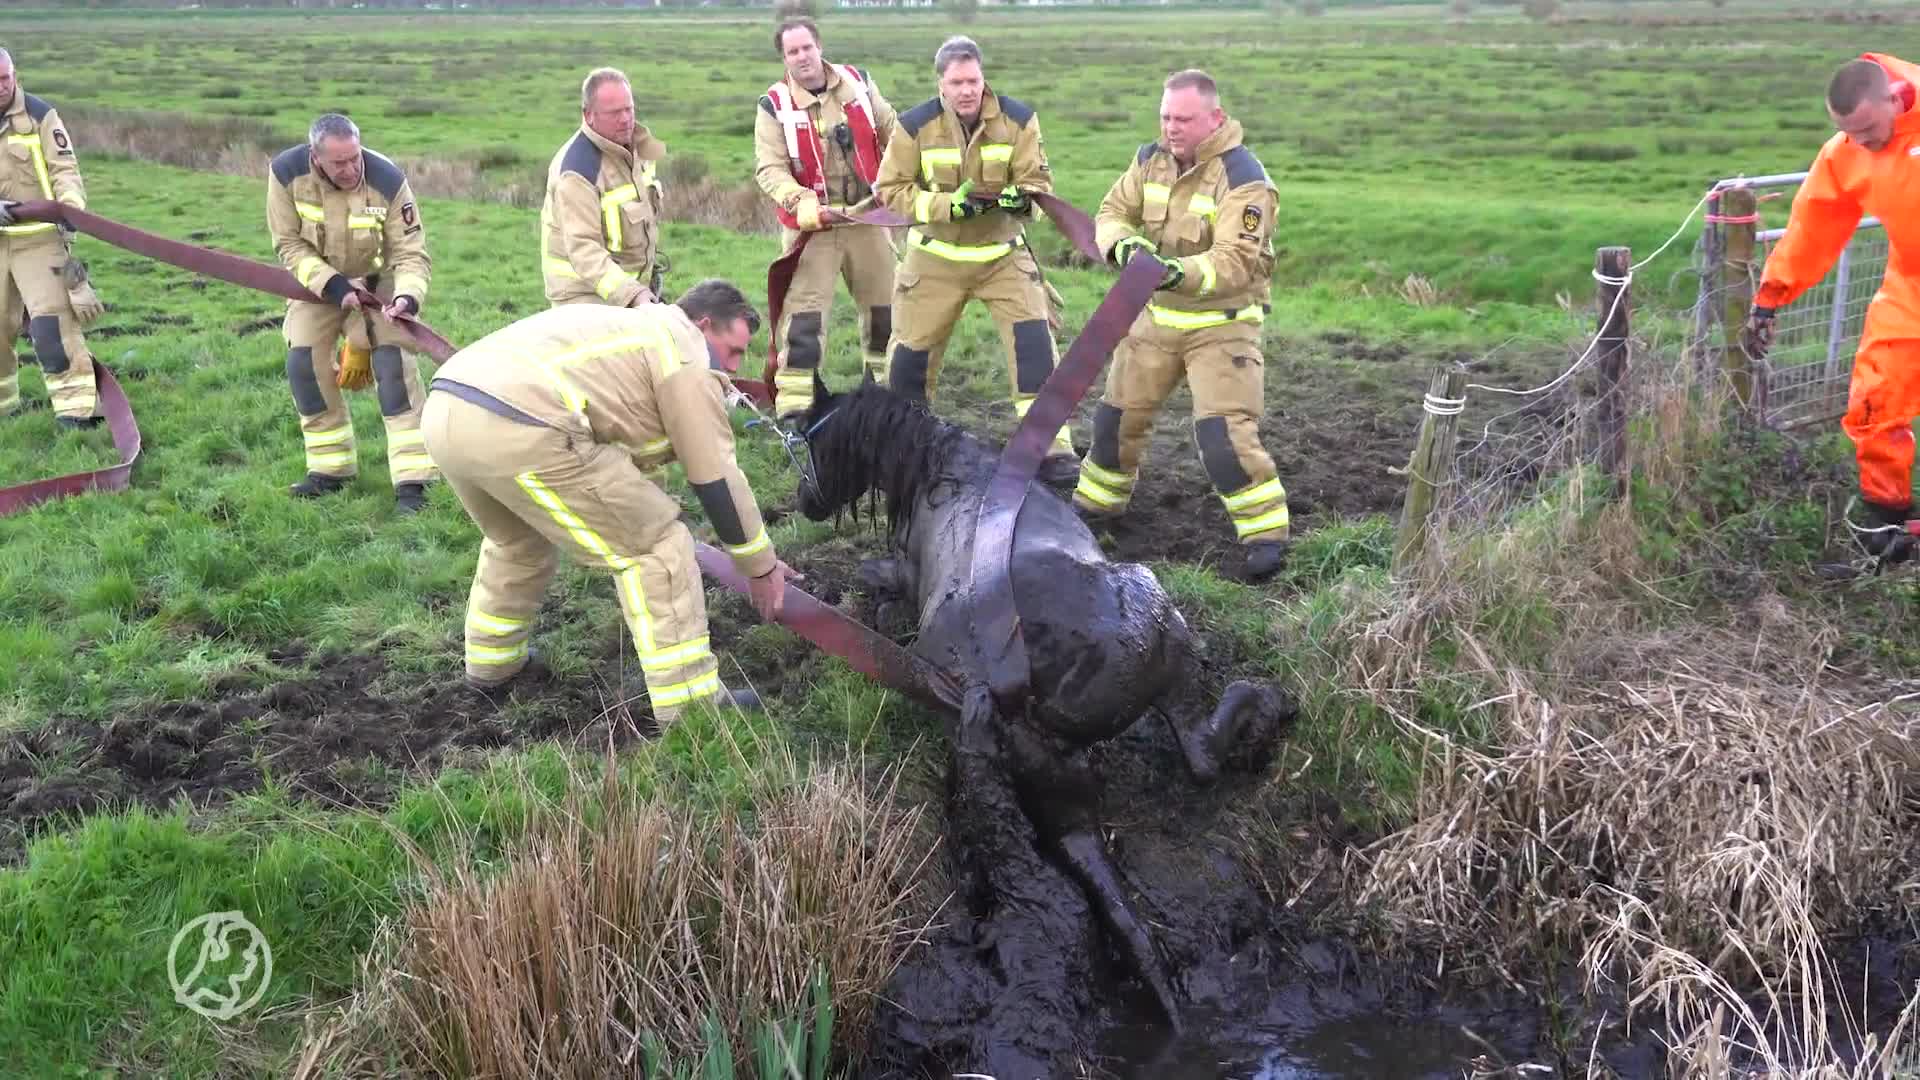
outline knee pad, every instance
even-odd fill
[[[287,376],[297,410],[304,416],[319,415],[327,410],[327,402],[320,389],[313,361],[313,351],[311,347],[297,347],[289,349],[287,357]]]
[[[866,347],[865,351],[872,354],[884,353],[892,335],[891,305],[878,305],[870,308]]]
[[[61,328],[58,316],[33,316],[29,324],[29,335],[34,347],[36,358],[45,373],[49,375],[60,375],[66,373],[71,366],[71,360],[67,353],[61,337]]]
[[[1100,467],[1117,472],[1120,468],[1118,460],[1118,435],[1123,412],[1118,407],[1103,402],[1096,406],[1092,422],[1093,432],[1088,458]]]
[[[1015,322],[1012,329],[1017,392],[1025,394],[1037,393],[1050,375],[1054,366],[1053,344],[1048,323],[1044,318]]]
[[[388,417],[404,414],[411,406],[405,380],[404,357],[398,346],[377,346],[371,353],[371,364],[376,382],[377,394],[382,414]]]
[[[893,391],[907,397],[922,401],[927,400],[928,378],[930,362],[930,350],[908,348],[903,345],[896,345],[889,365],[888,384]]]
[[[787,366],[796,369],[816,369],[821,360],[822,314],[816,311],[796,312],[789,321],[786,340]]]
[[[1243,467],[1231,442],[1227,418],[1223,416],[1211,416],[1196,419],[1194,423],[1194,439],[1207,475],[1218,492],[1224,495],[1243,489],[1253,481]]]

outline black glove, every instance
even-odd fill
[[[1741,344],[1749,356],[1756,359],[1763,358],[1769,350],[1774,338],[1776,309],[1769,307],[1754,305],[1742,330]]]
[[[1017,189],[1010,189],[1003,190],[999,195],[996,204],[1000,209],[1013,213],[1022,215],[1030,213],[1032,208],[1032,200],[1030,195]]]
[[[8,200],[0,200],[0,225],[12,225],[18,223],[12,213],[13,208],[20,205],[18,201]]]
[[[393,303],[396,307],[404,304],[405,310],[401,313],[410,317],[419,315],[420,303],[417,298],[407,295],[396,296]]]
[[[960,221],[975,218],[999,208],[996,200],[982,197],[970,197],[963,200],[956,201],[951,204],[951,220]]]
[[[1165,268],[1162,280],[1156,289],[1163,290],[1176,289],[1184,280],[1184,269],[1179,259],[1174,257],[1157,256]]]
[[[344,275],[336,273],[328,281],[322,289],[321,294],[324,298],[344,308],[346,299],[354,293],[352,285]]]

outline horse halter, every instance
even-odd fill
[[[803,484],[818,487],[811,462],[810,440],[838,411],[837,407],[818,420],[803,433],[795,433],[783,427],[760,411],[746,394],[729,385],[727,389],[730,404],[744,406],[754,414],[754,418],[744,423],[747,428],[764,427],[772,431],[777,438]],[[796,449],[806,450],[806,457],[804,461]]]

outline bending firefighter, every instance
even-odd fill
[[[18,87],[11,55],[0,49],[0,107],[7,152],[0,155],[0,417],[16,412],[21,402],[14,345],[24,320],[60,429],[88,428],[99,424],[93,361],[80,327],[103,313],[78,260],[73,258],[65,230],[53,223],[16,221],[10,209],[20,201],[49,200],[84,210],[85,194],[72,141],[52,105]]]
[[[869,199],[896,115],[867,74],[849,65],[824,62],[816,25],[806,18],[783,21],[774,38],[787,74],[760,98],[755,131],[756,181],[773,202],[782,226],[782,250],[791,251],[803,231],[813,232],[795,270],[775,339],[779,350],[775,383],[776,417],[784,419],[802,414],[812,405],[813,375],[825,358],[825,325],[831,310],[836,279],[844,278],[860,316],[864,367],[877,381],[886,382],[886,351],[892,328],[890,301],[896,255],[885,230],[876,226],[830,225],[822,221],[823,210],[844,210]]]
[[[1262,165],[1242,143],[1242,127],[1220,109],[1215,81],[1201,71],[1183,71],[1166,80],[1161,107],[1162,143],[1146,145],[1104,198],[1096,218],[1098,244],[1119,267],[1143,250],[1160,260],[1165,269],[1159,292],[1137,319],[1112,361],[1103,398],[1094,412],[1092,446],[1081,467],[1073,502],[1090,516],[1119,515],[1128,509],[1156,413],[1184,377],[1193,398],[1193,433],[1198,454],[1246,552],[1246,576],[1255,580],[1279,570],[1289,535],[1288,498],[1257,432],[1264,396],[1262,329],[1269,298],[1276,191]]]
[[[1056,363],[1048,294],[1037,259],[1024,240],[1024,223],[1033,217],[1032,193],[1051,193],[1051,178],[1035,111],[1020,101],[992,93],[983,78],[980,48],[967,37],[954,37],[938,48],[934,62],[940,95],[900,115],[874,187],[879,199],[890,209],[918,223],[908,231],[908,251],[896,277],[893,306],[894,328],[889,361],[889,387],[906,396],[930,402],[950,336],[969,299],[984,302],[998,326],[1007,357],[1015,413],[1023,418]],[[1071,484],[1078,462],[1064,424],[1041,467],[1041,477],[1051,484]]]
[[[343,490],[358,473],[356,433],[341,390],[374,384],[386,432],[388,466],[399,513],[414,513],[425,505],[424,486],[437,475],[420,433],[419,420],[425,394],[414,358],[404,349],[411,341],[390,320],[419,315],[426,295],[431,271],[421,216],[406,178],[392,160],[360,145],[359,130],[345,115],[325,114],[312,123],[307,144],[286,149],[272,160],[267,183],[267,220],[279,259],[318,300],[288,302],[283,334],[288,346],[287,374],[305,445],[306,477],[289,489],[297,497],[312,498]],[[362,298],[363,289],[383,303],[377,310]],[[335,347],[346,339],[336,364]]]
[[[743,707],[758,706],[751,691],[726,692],[710,647],[702,579],[679,503],[642,473],[678,458],[717,535],[749,582],[753,603],[766,620],[778,617],[789,571],[774,550],[746,480],[735,460],[725,396],[728,371],[736,370],[760,318],[737,289],[723,281],[705,281],[675,303],[628,309],[586,304],[551,308],[490,334],[456,354],[436,373],[424,418],[428,447],[483,537],[465,618],[466,679],[483,691],[501,687],[528,666],[531,624],[555,571],[557,550],[614,575],[656,720],[664,727],[692,702],[721,698]]]
[[[1869,53],[1840,67],[1826,91],[1829,116],[1838,130],[1818,151],[1794,199],[1787,229],[1767,260],[1746,329],[1748,349],[1761,354],[1771,342],[1775,313],[1824,278],[1865,214],[1879,218],[1890,249],[1884,277],[1869,306],[1855,359],[1844,429],[1856,446],[1860,489],[1869,514],[1860,534],[1868,550],[1886,563],[1911,559],[1917,542],[1904,528],[1913,511],[1914,420],[1920,413],[1920,197],[1920,109],[1915,108],[1920,67],[1884,54]]]
[[[624,74],[610,67],[593,70],[582,83],[582,126],[559,150],[550,163],[539,225],[545,297],[554,305],[585,303],[628,307],[657,301],[659,263],[657,245],[661,190],[655,175],[656,164],[665,154],[665,146],[643,126],[637,126],[630,84]]]

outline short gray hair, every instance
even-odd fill
[[[318,151],[323,140],[330,138],[351,138],[357,140],[360,136],[360,131],[353,121],[345,115],[337,113],[330,113],[319,116],[310,126],[308,140],[310,150]]]
[[[963,35],[956,35],[946,40],[936,51],[934,58],[934,69],[937,76],[942,76],[949,65],[960,60],[971,60],[978,64],[983,64],[982,54],[978,45],[970,38]]]
[[[611,67],[601,67],[590,72],[583,81],[581,95],[581,108],[584,113],[591,109],[594,94],[600,86],[606,83],[615,81],[631,87],[630,79],[621,71]]]
[[[1173,73],[1162,86],[1167,91],[1190,89],[1197,91],[1216,106],[1219,98],[1217,83],[1208,73],[1199,69],[1188,69]]]

